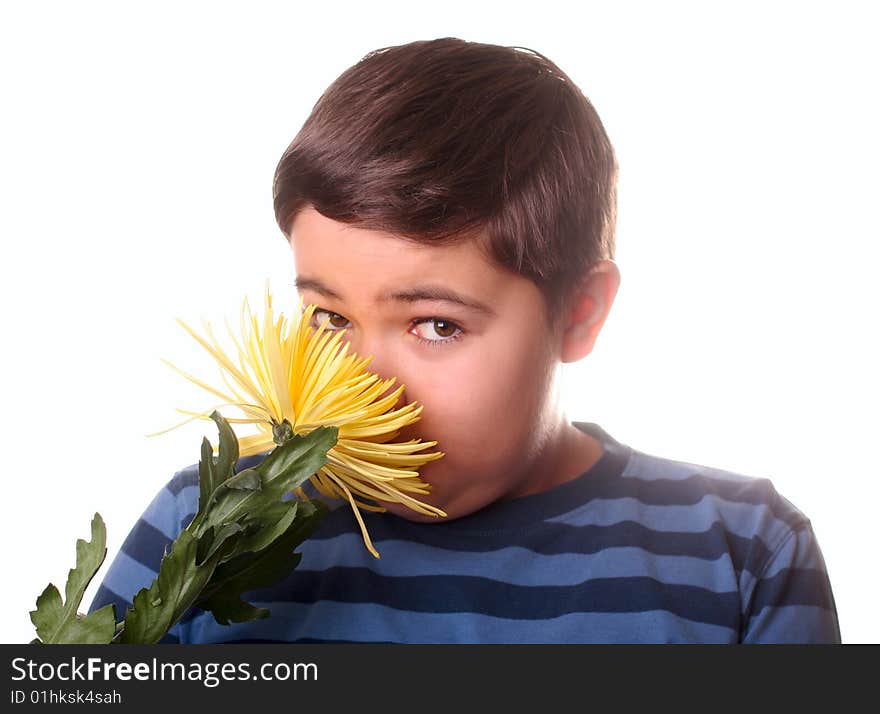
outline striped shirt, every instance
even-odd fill
[[[209,613],[193,608],[170,632],[165,642],[631,643],[835,643],[841,641],[837,613],[823,557],[808,519],[766,480],[641,453],[615,440],[596,424],[575,422],[575,426],[601,440],[604,454],[581,476],[541,493],[494,503],[468,516],[440,523],[416,523],[388,514],[362,514],[382,559],[374,559],[364,548],[359,528],[346,502],[330,511],[314,535],[301,545],[302,561],[286,579],[271,587],[250,592],[247,600],[272,611],[268,619],[222,626]],[[91,610],[113,601],[120,619],[135,593],[154,578],[164,550],[196,513],[198,500],[197,465],[179,471],[154,499],[126,539],[96,595]],[[263,455],[241,458],[238,470],[257,464]]]

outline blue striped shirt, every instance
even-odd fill
[[[164,639],[168,642],[632,643],[835,643],[841,641],[836,609],[822,554],[807,517],[776,491],[768,480],[649,455],[618,442],[594,423],[574,423],[601,441],[604,450],[599,462],[579,477],[542,493],[492,504],[473,514],[447,522],[418,524],[389,514],[363,513],[369,532],[382,557],[376,561],[364,548],[358,526],[346,502],[329,513],[315,534],[300,546],[302,561],[285,581],[249,594],[248,601],[271,610],[270,618],[222,627],[210,613],[192,608]],[[114,601],[120,619],[135,593],[154,578],[164,550],[196,513],[198,500],[197,466],[179,471],[154,499],[127,538],[99,589],[91,609]],[[240,459],[238,469],[255,465],[263,455]]]

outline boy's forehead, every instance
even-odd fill
[[[487,307],[523,279],[502,269],[491,261],[474,241],[465,240],[445,245],[420,244],[384,232],[367,230],[328,219],[313,209],[308,208],[299,213],[292,224],[290,238],[299,286],[327,293],[329,297],[367,299],[376,303],[387,302],[389,297],[411,295],[411,301],[430,298],[420,292],[442,294],[444,290]]]

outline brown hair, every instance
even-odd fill
[[[308,204],[327,218],[425,243],[477,238],[496,263],[532,280],[543,292],[552,321],[587,269],[597,261],[614,258],[617,166],[613,148],[594,108],[577,86],[550,60],[533,50],[442,38],[375,50],[344,72],[325,91],[277,166],[273,188],[276,222],[287,237],[296,214]]]

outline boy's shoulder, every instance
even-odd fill
[[[773,481],[769,478],[648,453],[618,442],[596,424],[582,423],[578,426],[600,439],[607,453],[617,455],[620,466],[616,473],[601,479],[592,495],[609,519],[627,520],[644,530],[643,536],[654,541],[669,540],[676,534],[680,536],[678,540],[696,555],[710,542],[722,543],[730,549],[736,570],[761,571],[780,547],[797,533],[810,530],[811,524],[807,516],[775,488]]]
[[[659,506],[690,506],[695,511],[712,511],[734,528],[752,531],[776,523],[780,530],[796,530],[811,524],[804,513],[778,491],[770,478],[733,471],[717,467],[654,455],[633,449],[631,457],[621,477],[622,488],[630,491],[642,502]]]
[[[599,439],[606,451],[625,455],[625,463],[620,475],[619,489],[623,495],[628,492],[646,502],[661,505],[676,503],[698,505],[711,498],[723,499],[733,502],[768,507],[781,519],[796,527],[810,522],[802,512],[776,490],[770,478],[648,453],[616,440],[597,424],[586,422],[574,422],[578,427]]]

